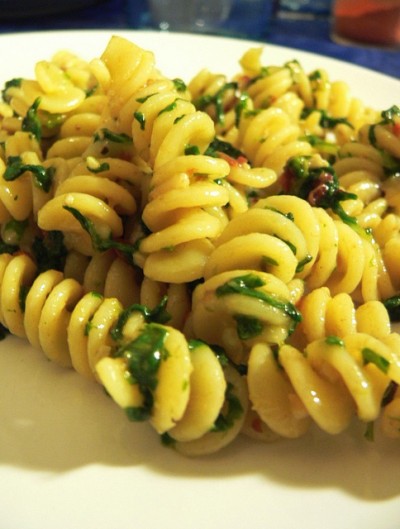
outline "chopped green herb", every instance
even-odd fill
[[[159,111],[158,116],[162,115],[164,113],[170,112],[176,108],[177,106],[177,99],[170,104],[166,106],[166,107]]]
[[[263,255],[261,259],[261,266],[263,270],[265,270],[272,266],[277,266],[280,264],[276,260],[268,256]]]
[[[133,254],[137,247],[137,243],[134,245],[113,240],[112,238],[106,239],[102,238],[96,230],[94,224],[91,220],[80,213],[77,209],[70,206],[64,205],[63,208],[70,212],[78,221],[82,227],[89,235],[91,239],[93,248],[101,252],[108,250],[112,248],[122,253],[126,257],[128,261],[132,263],[133,259]]]
[[[64,122],[66,118],[65,114],[53,114],[46,111],[43,111],[42,118],[42,125],[48,129],[54,129],[60,126]]]
[[[293,324],[292,328],[290,330],[291,333],[297,324],[301,321],[301,314],[291,302],[286,302],[279,299],[273,295],[256,289],[265,285],[264,281],[256,274],[250,273],[246,275],[233,278],[217,288],[216,293],[217,297],[234,294],[242,295],[255,298],[283,312],[292,320]]]
[[[187,89],[187,87],[185,83],[182,79],[178,78],[173,79],[174,88],[179,92],[185,92]]]
[[[386,110],[381,112],[382,122],[383,123],[394,123],[395,119],[396,118],[400,118],[400,109],[397,105],[393,105],[393,106]]]
[[[11,98],[10,98],[7,93],[8,89],[14,87],[18,88],[20,87],[23,80],[22,78],[15,78],[6,82],[4,87],[2,91],[2,97],[5,102],[9,103]]]
[[[105,140],[116,143],[124,144],[128,143],[132,143],[132,138],[124,133],[116,133],[106,128],[102,128],[100,132],[96,132],[94,136],[94,142]]]
[[[7,160],[7,166],[3,176],[6,181],[12,181],[21,176],[24,172],[29,171],[31,172],[34,178],[34,184],[45,192],[49,192],[52,184],[55,171],[53,167],[46,168],[42,165],[24,164],[20,156],[10,156]]]
[[[13,241],[14,244],[18,244],[21,240],[28,226],[28,221],[27,219],[20,221],[12,218],[4,224],[3,229],[3,236],[9,241]],[[7,237],[4,236],[7,235]]]
[[[296,273],[301,273],[304,269],[304,268],[308,263],[312,261],[312,256],[309,254],[299,261],[296,267]]]
[[[161,443],[164,445],[162,446],[170,447],[174,446],[176,442],[176,440],[170,435],[166,432],[160,435]]]
[[[42,137],[42,125],[38,116],[38,110],[41,100],[39,96],[30,107],[27,112],[22,122],[22,130],[26,132],[30,132],[39,142]]]
[[[310,81],[314,81],[319,80],[322,78],[322,75],[320,70],[314,70],[309,76]]]
[[[381,112],[382,120],[379,122],[369,127],[368,135],[368,139],[371,144],[375,147],[377,146],[377,142],[376,138],[375,131],[376,126],[381,125],[393,124],[396,117],[400,119],[400,109],[397,105],[393,105],[393,106],[386,110]]]
[[[235,106],[235,124],[238,128],[242,115],[248,110],[248,105],[251,100],[250,96],[246,93],[241,93],[238,100],[237,104]]]
[[[225,394],[225,400],[228,408],[226,414],[221,412],[217,418],[211,431],[214,432],[223,432],[229,430],[234,424],[243,414],[243,408],[238,397],[234,393],[234,387],[231,383],[227,383],[227,388]]]
[[[221,346],[214,344],[211,347],[213,351],[216,355],[218,360],[222,367],[223,367],[227,366],[230,362],[228,357],[225,352],[225,351]]]
[[[207,107],[214,106],[215,110],[215,119],[217,123],[223,125],[225,120],[224,97],[226,92],[230,90],[236,91],[239,85],[235,82],[228,82],[222,87],[214,94],[208,94],[201,96],[193,102],[198,110],[205,110]]]
[[[91,87],[87,88],[85,92],[86,98],[90,97],[94,95],[98,87],[98,84],[95,84]]]
[[[124,310],[123,310],[111,332],[111,336],[116,341],[123,339],[123,329],[130,316],[135,312],[140,312],[148,323],[152,322],[162,324],[168,322],[171,318],[170,314],[167,312],[166,307],[168,299],[165,295],[158,305],[152,309],[140,304],[133,304]]]
[[[315,135],[307,134],[299,139],[307,142],[314,147],[316,147],[320,153],[331,156],[332,157],[336,156],[339,148],[337,144],[327,141]],[[335,158],[330,158],[333,159]]]
[[[144,130],[145,128],[146,122],[146,118],[144,113],[140,112],[134,112],[134,117],[136,121],[138,121],[141,130]]]
[[[148,419],[150,413],[146,406],[136,407],[130,406],[125,408],[125,412],[127,416],[130,421],[138,422],[142,422]]]
[[[238,314],[234,316],[234,318],[237,324],[237,332],[240,339],[245,340],[251,339],[261,334],[263,328],[263,324],[259,319],[251,317],[244,315]]]
[[[44,232],[41,237],[36,237],[33,242],[32,247],[33,253],[40,273],[41,272],[50,269],[60,270],[60,271],[64,270],[65,262],[67,254],[68,253],[64,243],[63,233],[60,231],[50,231],[48,232]]]
[[[103,295],[99,292],[95,291],[91,291],[90,294],[93,297],[102,299],[103,297]]]
[[[373,350],[369,348],[362,348],[362,356],[364,364],[372,363],[380,370],[384,373],[387,374],[390,367],[390,362],[385,358],[380,355]]]
[[[325,343],[329,345],[333,345],[344,346],[344,343],[342,339],[337,336],[332,335],[325,337]]]
[[[86,166],[88,170],[92,173],[97,174],[102,172],[107,171],[111,168],[110,167],[109,163],[105,162],[101,162],[97,167],[95,167],[88,165]]]
[[[391,321],[396,321],[394,322],[400,321],[400,295],[396,295],[391,297],[384,300],[383,303],[387,310]]]
[[[91,317],[87,322],[84,329],[84,336],[89,336],[90,331],[94,328]]]
[[[139,98],[136,99],[136,101],[140,103],[144,103],[150,98],[155,95],[156,95],[156,92],[154,92],[146,96]]]
[[[339,117],[335,117],[329,116],[326,110],[317,109],[313,108],[306,108],[302,111],[301,118],[303,119],[307,118],[312,112],[317,111],[320,113],[320,117],[319,124],[322,128],[327,129],[335,128],[334,127],[339,124],[347,124],[350,128],[354,128],[352,124],[348,120],[347,118]]]
[[[236,148],[230,143],[226,141],[218,139],[219,138],[215,138],[210,144],[206,150],[204,154],[208,156],[218,157],[220,152],[232,158],[237,159],[241,157],[245,160],[245,155],[241,151]]]
[[[310,167],[310,156],[297,156],[289,159],[285,167],[282,177],[282,184],[284,192],[295,195],[308,201],[312,206],[330,209],[340,217],[342,221],[349,225],[358,232],[362,236],[366,236],[365,230],[359,227],[356,218],[348,215],[344,210],[341,204],[341,201],[358,198],[355,194],[346,192],[339,187],[339,180],[332,166]]]
[[[142,407],[132,408],[127,409],[128,416],[134,420],[145,420],[150,416],[154,401],[153,394],[158,384],[157,374],[162,361],[166,360],[169,354],[165,347],[165,343],[168,333],[166,328],[154,323],[148,323],[136,339],[123,346],[116,351],[115,356],[124,358],[127,362],[127,368],[130,375],[129,381],[133,384],[137,384],[141,393],[144,398],[144,403]]]
[[[293,222],[294,222],[295,218],[292,212],[287,212],[287,213],[280,211],[280,210],[273,207],[267,206],[265,206],[264,209],[272,211],[281,215],[285,217],[289,220]]]
[[[198,155],[200,154],[200,150],[198,146],[194,145],[187,145],[184,151],[185,155]]]
[[[201,347],[208,344],[205,343],[205,342],[199,339],[190,339],[188,342],[188,346],[189,350],[193,350],[197,348],[197,347]]]
[[[28,285],[21,284],[19,292],[19,306],[22,312],[25,312],[25,308],[26,298],[30,288]]]

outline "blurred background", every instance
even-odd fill
[[[0,33],[65,29],[154,29],[162,31],[184,31],[247,38],[321,54],[358,64],[400,79],[400,0],[305,0],[69,0],[65,2],[46,0],[0,0]]]

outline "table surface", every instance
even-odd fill
[[[313,52],[343,60],[366,67],[399,79],[400,75],[400,50],[358,45],[343,45],[332,40],[330,33],[330,22],[328,17],[322,16],[312,19],[274,18],[267,27],[262,40],[268,43]],[[151,21],[146,0],[99,0],[88,7],[64,12],[57,14],[25,18],[21,17],[13,18],[4,13],[0,13],[0,33],[64,29],[141,29],[152,28]]]

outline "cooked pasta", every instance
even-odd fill
[[[286,437],[295,439],[315,427],[335,436],[357,421],[366,424],[366,437],[372,438],[372,424],[384,436],[400,438],[400,338],[392,323],[400,319],[400,108],[370,109],[354,96],[346,81],[331,79],[323,68],[307,73],[296,59],[281,65],[263,65],[261,48],[251,48],[241,57],[236,75],[202,69],[191,80],[169,79],[158,70],[153,53],[114,35],[102,54],[89,62],[65,50],[36,63],[33,78],[14,78],[5,84],[0,105],[0,324],[9,332],[26,340],[51,360],[99,384],[132,421],[148,421],[164,444],[189,457],[215,453],[242,434],[267,443]]]

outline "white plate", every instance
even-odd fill
[[[242,438],[216,455],[196,460],[188,460],[161,446],[153,430],[143,424],[130,424],[122,412],[105,396],[100,388],[71,371],[61,369],[45,360],[42,354],[16,338],[10,337],[0,343],[0,529],[118,529],[132,527],[139,529],[204,529],[323,529],[398,529],[400,525],[400,452],[398,442],[379,440],[372,444],[363,440],[363,430],[332,437],[317,432],[300,440],[263,445]],[[238,72],[237,60],[252,43],[211,37],[143,32],[118,32],[139,44],[155,51],[159,67],[168,76],[179,76],[187,80],[202,67],[231,74]],[[0,53],[3,58],[1,81],[14,77],[31,75],[36,61],[50,57],[53,52],[65,47],[89,59],[103,52],[111,32],[85,31],[10,35],[0,36]],[[297,57],[307,71],[323,66],[333,78],[348,80],[356,94],[369,104],[384,109],[397,102],[400,85],[399,81],[342,62],[295,50],[266,46],[266,64],[278,64]]]

